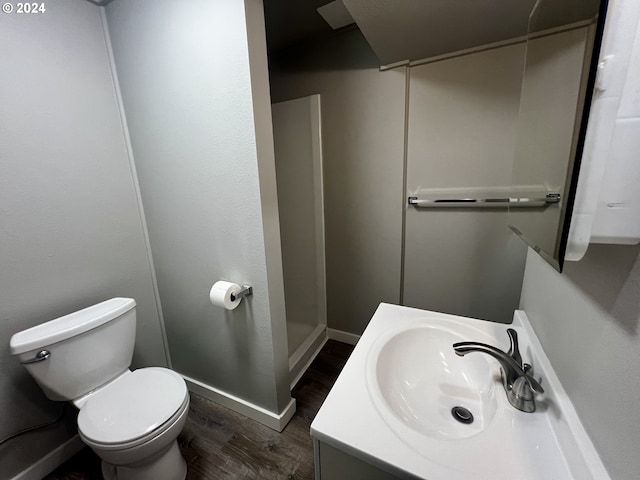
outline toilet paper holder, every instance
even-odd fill
[[[231,294],[231,300],[234,301],[238,298],[242,298],[253,294],[253,291],[252,286],[245,284],[241,286],[241,290],[234,294]]]

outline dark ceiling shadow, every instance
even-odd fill
[[[354,24],[338,30],[316,36],[305,40],[278,51],[269,50],[268,56],[269,60],[269,68],[282,71],[308,72],[372,69],[380,68],[380,62],[361,32]]]
[[[603,309],[611,315],[621,327],[631,335],[636,336],[640,329],[640,246],[612,245],[601,245],[591,244],[584,258],[578,262],[565,262],[563,274]]]

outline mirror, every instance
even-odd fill
[[[509,209],[508,226],[556,269],[562,271],[567,239],[593,89],[606,9],[607,0],[537,0],[529,19],[525,65],[518,121],[516,151],[512,176],[513,195],[521,197],[544,197],[549,195],[550,202],[546,207],[527,209]]]

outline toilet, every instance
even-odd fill
[[[10,339],[10,350],[27,369],[49,399],[57,401],[71,401],[79,410],[77,423],[80,437],[102,460],[102,471],[106,480],[182,480],[186,477],[186,463],[178,447],[177,438],[186,421],[190,399],[185,382],[179,374],[166,368],[150,367],[129,371],[133,353],[136,329],[136,302],[129,298],[114,298],[98,304],[17,333]]]

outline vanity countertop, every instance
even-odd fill
[[[311,433],[314,438],[400,478],[463,480],[474,479],[509,480],[516,478],[520,480],[609,480],[608,476],[572,405],[557,378],[524,312],[516,310],[512,325],[509,325],[382,303],[378,308],[311,426]],[[374,392],[376,352],[380,352],[380,345],[400,332],[423,327],[434,327],[452,331],[477,332],[478,338],[464,338],[464,340],[495,339],[490,343],[502,349],[507,343],[506,328],[517,330],[523,359],[534,366],[535,377],[541,378],[546,393],[538,398],[538,410],[533,413],[520,412],[509,405],[500,380],[499,363],[488,356],[475,354],[466,356],[463,361],[474,361],[474,355],[491,369],[489,382],[495,382],[495,414],[479,433],[461,438],[438,438],[413,431],[404,425],[401,419],[382,407]]]

